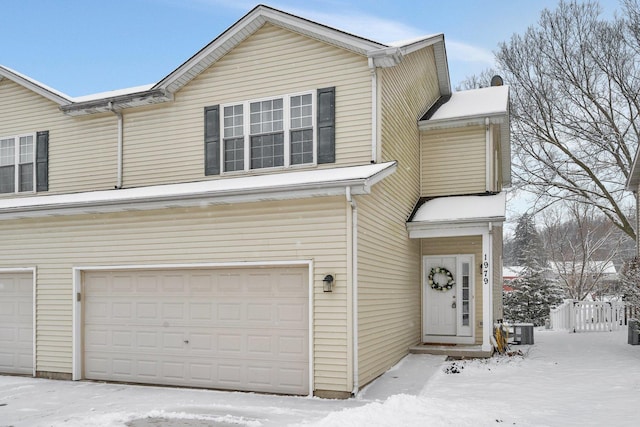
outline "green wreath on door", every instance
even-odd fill
[[[438,291],[445,292],[453,288],[455,281],[451,272],[447,268],[441,267],[433,267],[430,271],[428,278],[428,282],[431,288]],[[446,283],[442,284],[434,280],[434,276],[439,274],[443,275],[447,277]]]

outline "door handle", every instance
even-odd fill
[[[451,307],[455,309],[456,307],[456,303],[454,300],[451,306]]]

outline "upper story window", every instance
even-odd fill
[[[205,108],[205,174],[210,175],[223,173],[326,163],[335,162],[335,88],[318,89],[318,91],[286,95],[265,99],[253,100]]]
[[[0,193],[27,192],[34,190],[35,172],[34,164],[35,162],[35,134],[10,137],[4,137],[0,138]]]
[[[40,191],[46,191],[48,187],[48,132],[39,132],[37,133],[13,136],[0,137],[0,193],[12,193]]]

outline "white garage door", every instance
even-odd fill
[[[309,367],[308,274],[306,268],[253,268],[245,269],[84,272],[84,378],[91,379],[294,394],[307,394],[309,390]]]
[[[0,273],[0,373],[33,375],[33,279],[31,273]]]

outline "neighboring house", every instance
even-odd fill
[[[336,397],[349,396],[387,370],[418,343],[476,344],[489,351],[493,321],[502,316],[500,264],[505,203],[503,188],[510,180],[508,87],[493,87],[452,94],[443,34],[390,46],[362,38],[265,6],[258,6],[157,84],[79,98],[70,97],[5,67],[0,67],[0,371],[51,378],[103,380]]]
[[[513,291],[513,287],[511,282],[516,279],[522,277],[525,269],[525,267],[519,266],[503,266],[502,272],[503,278],[503,292],[509,292]]]
[[[616,268],[612,261],[608,260],[592,260],[585,263],[567,261],[549,261],[549,265],[548,274],[549,280],[554,281],[564,288],[572,289],[576,293],[580,288],[585,290],[579,293],[585,293],[587,300],[601,300],[604,298],[610,298],[620,291],[619,278]]]

